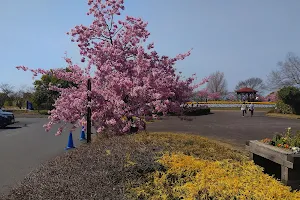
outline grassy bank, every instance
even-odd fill
[[[48,115],[48,110],[28,110],[24,109],[12,108],[3,108],[4,111],[11,112],[15,114],[21,114],[26,115],[24,114],[31,115],[35,115],[39,114],[44,115]]]
[[[300,119],[300,115],[290,114],[273,113],[267,113],[266,116],[273,117],[281,118],[294,119]]]
[[[165,133],[155,133],[141,134],[118,137],[99,137],[90,145],[85,145],[47,162],[38,169],[34,171],[7,196],[2,198],[15,200],[24,199],[175,199],[221,199],[227,199],[244,195],[244,199],[264,199],[265,195],[274,199],[299,199],[298,193],[291,193],[288,187],[282,185],[270,176],[263,174],[262,169],[256,166],[243,154],[234,149],[230,145],[193,135]]]
[[[39,110],[41,111],[33,110],[20,109],[12,108],[4,108],[3,110],[8,112],[12,112],[15,116],[15,117],[20,118],[47,118],[49,116],[48,111],[49,110]]]

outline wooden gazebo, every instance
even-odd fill
[[[241,101],[246,101],[246,100],[250,101],[254,101],[256,96],[257,91],[251,88],[245,87],[244,88],[240,88],[240,89],[236,91],[237,95],[240,95],[241,99]]]

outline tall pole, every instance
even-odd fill
[[[91,109],[88,105],[87,112],[87,143],[90,143],[91,141]],[[91,91],[91,79],[88,79],[87,90],[90,91]],[[91,101],[91,98],[88,94],[88,103],[92,102]]]

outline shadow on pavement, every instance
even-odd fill
[[[3,130],[8,129],[6,130],[14,129],[18,129],[23,127],[17,126],[12,126],[14,127],[10,127],[0,128],[1,129],[5,129]]]

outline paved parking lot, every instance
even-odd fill
[[[189,117],[192,121],[181,120],[177,117],[168,117],[164,120],[154,123],[150,124],[147,126],[150,131],[159,131],[180,132],[184,132],[196,134],[232,143],[240,147],[244,147],[246,141],[249,140],[262,139],[266,137],[272,137],[275,132],[283,132],[289,127],[296,130],[300,130],[300,120],[297,120],[268,117],[265,116],[265,112],[260,111],[255,113],[253,117],[250,117],[249,114],[244,117],[241,116],[241,112],[237,111],[211,111],[215,113],[204,116],[193,117]]]
[[[64,149],[67,144],[68,136],[68,132],[64,132],[61,136],[54,136],[57,126],[50,132],[45,132],[43,126],[49,119],[43,118],[17,118],[18,123],[12,125],[5,129],[0,129],[0,193],[5,192],[17,181],[21,181],[29,172],[37,167],[42,163],[64,152]],[[246,140],[259,139],[266,137],[272,137],[275,132],[282,132],[288,127],[292,127],[293,129],[300,130],[300,120],[281,119],[265,117],[263,112],[257,112],[253,118],[247,116],[243,118],[240,112],[232,111],[213,111],[216,113],[205,116],[191,117],[193,121],[185,121],[181,120],[177,117],[168,117],[164,120],[147,125],[149,131],[159,131],[182,132],[190,133],[217,139],[235,144],[240,147],[244,146]],[[78,146],[81,143],[79,142],[80,128],[73,133],[74,144]]]

